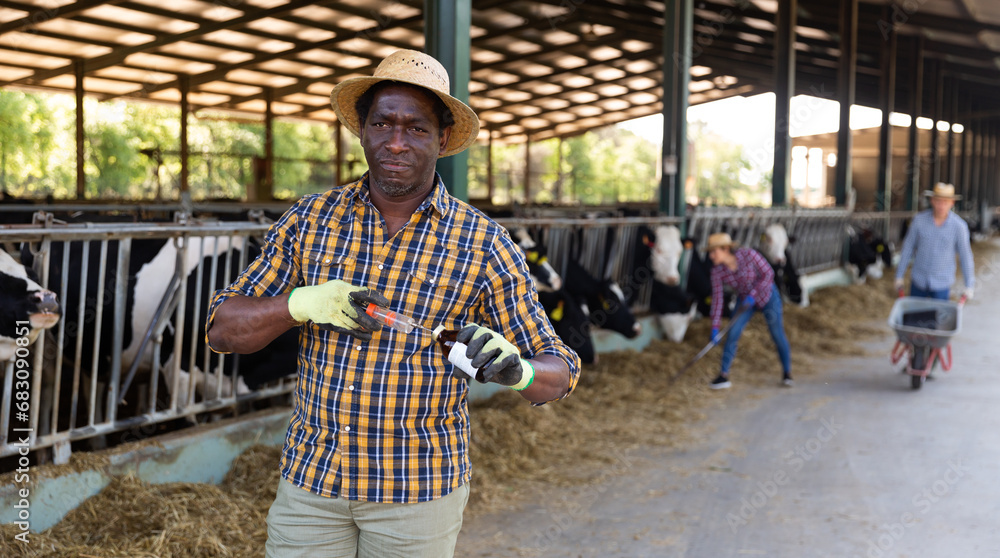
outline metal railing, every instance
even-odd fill
[[[31,347],[31,404],[27,424],[30,450],[53,447],[57,462],[68,459],[70,442],[211,411],[234,408],[237,403],[290,392],[295,382],[280,380],[250,393],[237,393],[238,356],[217,355],[214,360],[206,346],[201,352],[193,350],[204,332],[201,304],[193,304],[193,315],[187,315],[188,282],[193,281],[194,292],[208,295],[232,282],[231,268],[243,269],[248,264],[245,248],[236,256],[232,248],[245,247],[250,237],[264,233],[269,225],[245,221],[195,224],[103,224],[32,227],[23,226],[0,229],[0,243],[26,243],[34,255],[35,267],[43,285],[51,285],[49,274],[54,265],[61,270],[55,284],[63,306],[63,318]],[[146,240],[161,240],[168,258],[159,284],[167,283],[158,300],[140,300],[130,290],[140,272],[130,273],[130,260],[134,246]],[[14,360],[4,366],[3,406],[0,410],[0,456],[13,455],[21,446],[12,444],[9,436]],[[131,331],[131,343],[125,347],[126,307],[141,303],[156,310],[144,331]],[[226,377],[224,370],[226,358],[235,359],[232,373]],[[169,392],[169,401],[158,392],[162,379]],[[173,336],[172,346],[163,347],[166,332]],[[174,355],[161,366],[162,354]],[[190,356],[182,363],[182,353]],[[97,264],[96,274],[89,266]],[[110,330],[110,338],[101,334]]]
[[[57,460],[68,459],[70,442],[213,411],[235,409],[240,402],[289,393],[295,385],[291,380],[278,381],[247,394],[236,393],[239,356],[218,355],[213,362],[207,346],[197,349],[206,317],[196,303],[192,315],[187,312],[188,284],[199,293],[211,293],[236,279],[230,269],[244,269],[248,263],[245,249],[234,263],[234,250],[266,232],[267,223],[217,222],[53,225],[49,219],[44,226],[0,227],[0,246],[26,242],[35,256],[36,268],[43,284],[50,284],[49,270],[60,269],[56,282],[61,301],[72,299],[74,303],[63,307],[64,319],[31,347],[32,367],[31,385],[30,450],[52,447]],[[565,278],[566,264],[573,258],[595,276],[615,279],[630,296],[636,313],[648,312],[652,272],[635,259],[641,231],[663,225],[686,225],[687,235],[695,239],[701,252],[709,234],[726,229],[743,245],[755,247],[762,231],[771,223],[782,223],[796,240],[790,247],[802,274],[841,266],[848,223],[885,219],[885,214],[853,215],[844,210],[699,208],[684,219],[669,217],[614,217],[590,215],[497,219],[506,227],[524,226],[547,247],[551,263]],[[160,299],[144,303],[152,317],[146,330],[132,332],[126,347],[126,308],[136,302],[129,286],[132,252],[149,239],[160,239],[174,254],[160,279],[165,286]],[[4,372],[0,430],[0,456],[13,455],[20,447],[9,439],[15,374],[14,362],[0,363]],[[233,359],[234,370],[224,377],[225,359]],[[100,339],[106,323],[110,323],[111,339]],[[87,263],[93,255],[99,269],[93,274]],[[175,356],[161,367],[162,353],[171,353]],[[173,332],[172,345],[164,346],[164,336]],[[170,394],[161,398],[161,377]],[[199,384],[194,371],[202,371],[204,381]],[[69,332],[67,322],[83,325]],[[120,405],[124,394],[129,394],[128,406]],[[909,215],[892,215],[893,222]],[[190,373],[185,384],[181,371]],[[184,363],[181,354],[190,354]]]

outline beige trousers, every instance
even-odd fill
[[[464,484],[448,495],[432,501],[408,504],[361,502],[320,496],[295,486],[282,478],[267,518],[268,539],[266,545],[266,558],[449,558],[453,556],[469,494],[469,484]]]

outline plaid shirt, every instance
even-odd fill
[[[711,270],[712,302],[710,314],[713,328],[718,328],[721,324],[723,293],[723,286],[733,287],[738,295],[743,296],[752,295],[755,301],[755,308],[762,309],[770,299],[774,277],[774,272],[770,265],[758,251],[748,248],[738,248],[733,252],[737,261],[737,268],[734,272],[724,265],[715,265]]]
[[[975,281],[973,255],[971,249],[969,227],[956,213],[949,213],[946,220],[940,227],[935,224],[932,210],[926,210],[919,213],[914,217],[905,237],[896,271],[896,278],[902,278],[912,257],[913,263],[911,281],[921,288],[934,291],[950,289],[955,280],[955,257],[957,253],[961,262],[962,271],[966,287],[974,287]]]
[[[438,176],[432,191],[397,235],[387,238],[382,218],[370,201],[366,174],[361,180],[323,193],[305,196],[269,229],[262,253],[232,285],[216,294],[209,312],[209,328],[220,302],[237,294],[260,297],[281,295],[301,285],[313,285],[336,279],[377,290],[391,300],[390,309],[412,316],[430,328],[440,324],[451,330],[475,322],[494,329],[519,347],[526,359],[544,353],[562,358],[571,369],[570,392],[579,377],[579,357],[559,340],[539,303],[522,253],[503,228],[477,210],[449,195]],[[368,343],[309,324],[301,326],[297,389],[281,462],[282,477],[319,495],[364,501],[406,503],[432,500],[448,494],[471,478],[468,452],[470,425],[467,403],[469,384],[453,367],[427,331],[416,329],[408,336],[385,326]]]

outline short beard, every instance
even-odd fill
[[[419,183],[410,184],[386,183],[373,177],[372,178],[372,184],[388,197],[401,197],[410,194],[419,189],[420,185]]]

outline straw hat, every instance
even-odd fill
[[[732,247],[738,246],[738,243],[733,241],[728,233],[721,232],[710,235],[707,242],[706,251],[710,251],[715,248],[727,246]]]
[[[436,59],[422,52],[411,50],[398,50],[386,57],[379,65],[371,77],[357,77],[348,79],[338,84],[331,92],[331,104],[339,119],[354,135],[359,136],[360,123],[355,107],[357,100],[371,87],[381,81],[392,81],[416,85],[427,89],[438,96],[451,111],[455,122],[452,128],[449,140],[439,157],[449,156],[467,149],[477,138],[480,125],[477,115],[468,105],[450,95],[450,81],[446,70]]]
[[[955,194],[955,190],[953,185],[940,182],[934,185],[933,190],[927,190],[923,192],[924,195],[938,198],[954,200],[961,200],[963,196]]]

